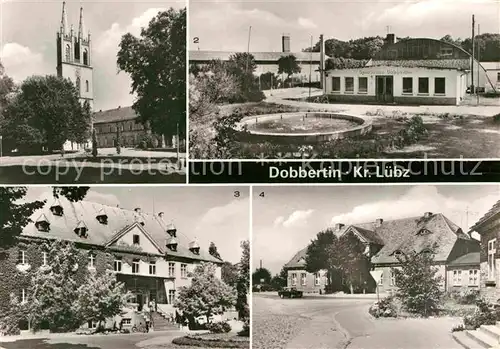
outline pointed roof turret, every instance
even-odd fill
[[[64,0],[62,8],[62,14],[60,26],[60,31],[63,35],[66,34],[66,30],[68,29],[68,24],[66,10],[66,3]]]
[[[86,33],[83,16],[83,7],[81,7],[80,10],[79,28],[79,30],[78,34],[80,38],[83,38]]]

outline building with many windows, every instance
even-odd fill
[[[171,222],[167,221],[163,212],[154,215],[142,212],[140,208],[129,210],[86,201],[71,202],[63,197],[49,202],[32,216],[33,222],[28,224],[23,230],[19,243],[8,252],[9,258],[3,261],[0,276],[0,304],[9,304],[10,294],[16,294],[22,302],[27,299],[29,285],[28,271],[51,264],[43,242],[58,240],[73,242],[81,252],[83,261],[76,266],[82,274],[89,270],[113,270],[118,278],[133,295],[123,317],[118,321],[123,321],[124,326],[132,325],[135,320],[152,301],[156,304],[157,324],[164,318],[175,318],[175,309],[173,305],[179,288],[190,284],[192,271],[201,262],[215,263],[217,276],[221,278],[221,268],[223,261],[212,256],[200,246],[196,240],[177,230]],[[14,274],[7,273],[6,270],[13,270]],[[87,326],[95,327],[95,323]]]
[[[415,104],[435,104],[458,105],[464,98],[471,85],[476,85],[485,90],[494,90],[495,86],[482,66],[465,50],[448,42],[425,38],[406,39],[396,42],[394,34],[388,34],[384,45],[364,67],[355,69],[347,69],[329,70],[326,74],[325,88],[330,100],[341,102]]]
[[[479,242],[473,239],[454,223],[443,215],[427,212],[420,216],[393,220],[376,219],[374,222],[358,223],[348,225],[341,223],[336,224],[332,231],[339,237],[349,234],[354,234],[365,246],[364,253],[370,260],[372,269],[381,271],[381,277],[376,282],[380,292],[392,292],[397,288],[394,269],[400,267],[400,257],[410,252],[434,254],[435,267],[439,269],[437,274],[443,278],[443,289],[450,291],[463,288],[477,288],[479,284],[478,272],[479,266],[478,252],[480,248]],[[287,285],[295,287],[306,292],[323,292],[327,283],[326,271],[320,271],[314,275],[306,271],[306,263],[307,247],[297,253],[285,266],[288,272],[288,280]],[[370,280],[365,280],[368,286]]]

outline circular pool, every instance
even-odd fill
[[[240,123],[240,127],[246,129],[244,137],[247,141],[256,142],[262,142],[266,141],[274,143],[314,143],[356,136],[363,135],[371,131],[372,127],[371,122],[359,117],[351,115],[339,113],[317,112],[295,112],[293,113],[286,113],[262,115],[245,117]]]

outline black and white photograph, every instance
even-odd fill
[[[207,347],[232,348],[249,348],[250,246],[250,192],[248,187],[151,186],[135,187],[125,186],[69,187],[0,187],[0,204],[2,208],[0,219],[0,349],[135,349],[139,348],[174,349]]]
[[[500,4],[496,0],[473,1],[420,0],[416,1],[329,1],[313,2],[280,0],[271,2],[192,0],[189,5],[190,145],[190,158],[199,159],[285,159],[320,158],[351,159],[496,158],[500,156],[499,140],[500,124]]]
[[[0,77],[1,81],[0,112],[0,183],[16,184],[129,183],[186,183],[186,3],[182,1],[161,2],[133,1],[76,1],[2,1],[1,8]]]
[[[497,348],[500,331],[498,309],[500,296],[499,259],[497,251],[500,217],[500,185],[401,185],[371,186],[367,185],[331,186],[254,186],[252,210],[252,347],[256,349],[278,348],[411,349],[447,348]]]

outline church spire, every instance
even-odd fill
[[[83,15],[83,7],[81,7],[80,10],[79,28],[79,37],[83,38],[86,34],[84,22]]]
[[[62,34],[66,34],[66,30],[68,29],[68,24],[66,10],[66,3],[64,0],[62,8],[62,15],[61,19],[60,30]]]

